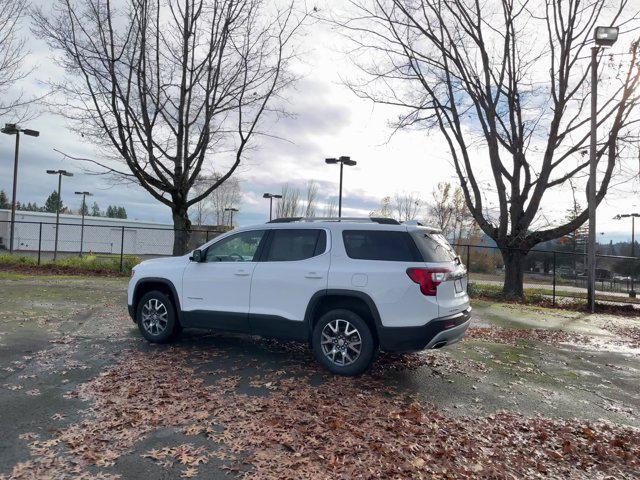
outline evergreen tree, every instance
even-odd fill
[[[4,190],[0,190],[0,209],[10,209],[10,204]]]
[[[44,207],[44,212],[55,213],[64,208],[63,204],[57,192],[53,191],[49,196],[46,201]]]
[[[117,207],[117,218],[126,219],[127,217],[126,209],[123,207]]]
[[[81,215],[89,216],[89,208],[85,201],[81,205],[81,206],[78,213]]]
[[[115,208],[111,205],[110,204],[107,208],[106,213],[106,217],[111,218],[115,218],[114,209]]]
[[[101,215],[101,212],[98,204],[94,200],[94,202],[91,209],[91,216],[98,217],[102,216]]]

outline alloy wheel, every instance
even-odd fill
[[[321,345],[323,354],[332,362],[340,366],[346,366],[355,362],[360,357],[362,346],[362,339],[360,333],[357,328],[347,320],[343,319],[336,319],[329,322],[323,329],[321,335]]]
[[[159,335],[166,330],[168,323],[168,311],[164,303],[157,299],[151,298],[142,306],[142,325],[146,332],[155,336]]]

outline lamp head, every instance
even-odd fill
[[[16,124],[11,124],[7,123],[0,131],[1,132],[9,135],[13,135],[18,133],[19,131]]]
[[[34,137],[38,137],[40,133],[39,131],[29,129],[25,129],[21,131],[26,135]]]
[[[338,163],[338,159],[334,158],[328,158],[324,160],[328,164],[336,164]]]
[[[601,46],[611,46],[617,41],[618,37],[619,31],[618,27],[613,27],[597,26],[594,31],[594,38],[596,45]]]

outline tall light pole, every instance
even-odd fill
[[[239,210],[236,208],[225,208],[224,211],[226,211],[230,212],[230,227],[233,228],[233,218],[234,212],[238,212]]]
[[[59,233],[59,216],[62,204],[61,195],[61,179],[63,175],[71,177],[74,174],[64,170],[46,170],[46,174],[58,175],[57,205],[56,212],[56,223],[55,232],[54,251],[54,255],[53,260],[55,261],[57,258],[58,243]]]
[[[636,213],[629,214],[620,214],[615,216],[614,219],[618,220],[624,218],[632,218],[631,244],[631,257],[635,257],[635,219],[636,217],[640,218],[640,214]],[[629,294],[630,298],[636,298],[636,292],[634,288],[634,273],[635,261],[632,266],[631,275],[631,288]]]
[[[596,185],[597,163],[596,155],[597,143],[597,111],[598,61],[597,56],[601,47],[611,46],[616,42],[618,35],[618,28],[598,26],[594,31],[595,46],[591,48],[591,104],[590,139],[590,155],[588,189],[588,204],[589,222],[587,263],[588,267],[588,305],[591,312],[595,312],[596,254],[595,250],[596,238]]]
[[[339,195],[338,215],[339,219],[341,217],[342,203],[342,196],[343,174],[343,169],[344,165],[355,166],[358,162],[351,160],[349,156],[341,156],[338,158],[328,158],[324,160],[328,164],[335,164],[339,163],[340,165]]]
[[[86,196],[92,196],[92,193],[85,191],[76,191],[75,194],[78,195],[82,195],[81,218],[81,229],[80,248],[80,252],[79,256],[82,257],[83,255],[83,239],[84,227],[86,204]]]
[[[16,205],[17,183],[19,148],[20,133],[30,136],[37,137],[39,136],[39,131],[28,129],[21,129],[15,124],[6,124],[0,131],[5,134],[12,135],[16,135],[14,158],[13,185],[11,212],[10,235],[10,252],[13,253],[13,252],[15,217]]]
[[[269,201],[270,206],[269,215],[269,221],[273,220],[272,219],[272,203],[274,198],[278,199],[282,199],[282,195],[269,193],[264,193],[262,198],[268,198],[270,202]]]

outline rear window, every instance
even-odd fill
[[[274,229],[268,252],[266,256],[266,261],[295,261],[307,259],[325,252],[326,246],[326,231],[317,229]]]
[[[414,242],[407,232],[398,231],[360,230],[345,230],[343,233],[343,239],[347,255],[351,258],[355,259],[372,260],[418,262],[422,261],[422,257]]]
[[[442,234],[417,232],[412,232],[411,235],[414,239],[416,244],[420,251],[425,262],[448,262],[453,261],[457,258],[457,254]]]

